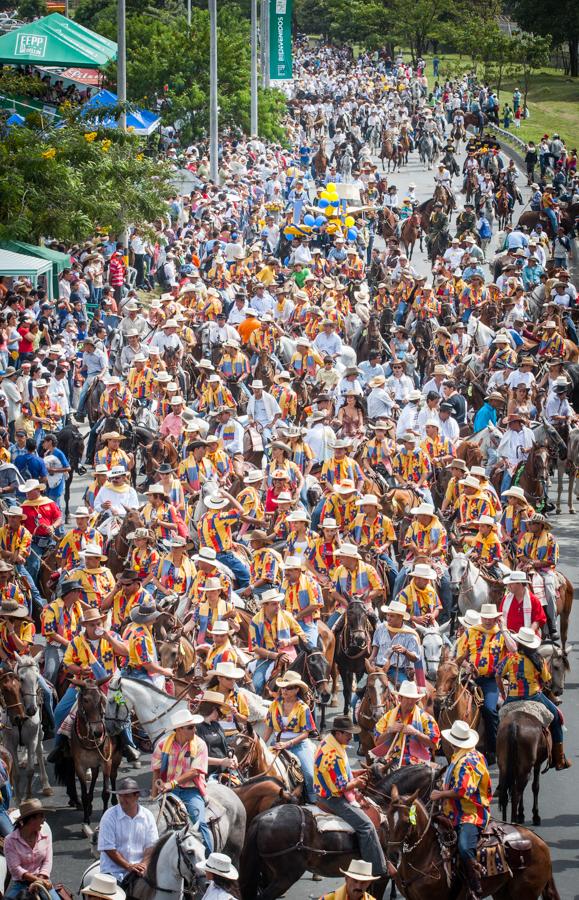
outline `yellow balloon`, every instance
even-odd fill
[[[336,187],[335,183],[329,183],[326,185],[326,189],[328,193],[335,193],[336,191]]]
[[[334,191],[334,192],[329,193],[326,199],[333,203],[334,202],[339,200],[338,194]]]
[[[330,194],[327,190],[323,190],[320,194],[320,198],[322,199],[329,200],[330,196]]]
[[[338,226],[334,223],[332,222],[327,225],[327,233],[332,234],[333,234],[338,230]]]
[[[351,227],[355,225],[355,219],[351,216],[347,216],[344,223],[347,227]]]

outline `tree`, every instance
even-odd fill
[[[51,236],[66,242],[84,240],[101,228],[118,235],[130,224],[147,224],[166,212],[166,200],[172,193],[167,165],[145,155],[140,141],[136,136],[111,129],[92,128],[70,116],[63,127],[56,128],[42,120],[40,115],[33,114],[28,117],[26,126],[11,128],[0,140],[0,238],[38,242],[41,237]]]
[[[523,86],[523,109],[526,105],[530,82],[530,77],[534,69],[540,68],[548,62],[551,48],[551,36],[542,36],[523,32],[519,32],[511,37],[510,56],[514,71],[521,75]]]
[[[569,52],[569,70],[572,77],[579,77],[579,4],[574,0],[542,0],[538,2],[534,0],[513,0],[512,5],[514,18],[521,27],[543,36],[551,36],[555,46],[567,45]]]
[[[46,0],[21,0],[18,6],[18,17],[23,20],[32,20],[47,15],[48,11]]]

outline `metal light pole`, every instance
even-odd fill
[[[257,25],[257,0],[251,0],[251,75],[250,79],[251,93],[251,137],[257,137],[258,133],[258,70]]]
[[[216,0],[209,0],[210,30],[210,179],[217,184],[218,176],[218,82],[217,59],[217,7]]]
[[[260,54],[259,61],[260,83],[263,88],[265,85],[265,13],[266,0],[260,0],[260,13],[259,36],[259,46]]]
[[[269,0],[264,0],[264,26],[263,43],[264,65],[264,76],[263,85],[266,89],[270,87],[270,13]]]
[[[191,4],[191,0],[187,0],[187,26],[190,31],[192,18]]]
[[[118,46],[117,57],[117,96],[119,104],[123,104],[123,108],[119,118],[119,128],[126,132],[126,113],[125,106],[127,98],[126,65],[126,19],[125,0],[118,0],[117,21],[117,42]]]

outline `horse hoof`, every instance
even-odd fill
[[[541,817],[538,815],[533,815],[533,826],[540,826],[541,824]]]
[[[561,514],[561,510],[560,508],[556,508],[555,513],[556,515],[560,515]]]
[[[338,706],[338,700],[335,696],[331,701],[330,706],[334,708]]]
[[[49,786],[42,788],[42,795],[45,796],[52,796],[54,793],[53,789]]]
[[[569,514],[573,515],[575,514],[575,510],[572,506],[569,510]]]

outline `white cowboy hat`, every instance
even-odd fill
[[[404,681],[396,692],[397,696],[409,699],[415,699],[417,700],[424,696],[425,690],[418,687],[415,681]]]
[[[514,486],[503,492],[503,496],[516,498],[522,500],[527,500],[523,489],[517,486]]]
[[[412,571],[412,577],[416,577],[428,579],[433,581],[437,576],[435,570],[428,565],[419,563],[415,565]]]
[[[526,627],[522,627],[513,637],[516,642],[531,649],[537,649],[541,644],[541,638],[532,628]]]
[[[341,873],[358,881],[369,881],[379,880],[379,876],[372,876],[372,863],[361,860],[351,860],[347,870],[340,869]]]
[[[97,556],[105,559],[101,547],[95,543],[88,543],[82,552],[86,556]]]
[[[189,725],[197,725],[203,723],[203,717],[199,715],[191,713],[188,709],[182,709],[175,711],[171,717],[170,730],[174,730],[180,727],[185,727]]]
[[[258,469],[253,469],[248,472],[244,477],[244,484],[250,484],[260,482],[262,481],[264,476],[262,471]]]
[[[228,505],[230,501],[228,498],[219,496],[211,496],[204,499],[205,506],[211,509],[216,510],[221,509]]]
[[[435,505],[423,502],[420,505],[412,509],[410,512],[411,515],[426,515],[435,516],[435,511],[434,506]]]
[[[299,673],[291,671],[287,671],[284,676],[281,677],[276,680],[276,686],[281,687],[279,688],[297,686],[307,690],[308,685],[299,678]]]
[[[410,617],[405,604],[395,600],[393,600],[387,605],[381,606],[381,611],[387,614],[394,614],[403,616],[404,619],[409,619]]]
[[[481,466],[471,466],[470,470],[470,474],[480,479],[486,477],[485,469]]]
[[[466,478],[459,480],[459,485],[467,487],[477,488],[480,487],[480,483],[478,479],[472,475],[468,475]]]
[[[202,862],[197,864],[196,867],[199,872],[211,873],[232,881],[237,880],[238,876],[237,870],[232,864],[230,857],[225,854],[216,852],[212,852],[207,859]]]
[[[352,493],[356,491],[356,487],[354,482],[349,479],[344,479],[341,483],[337,483],[333,485],[334,492],[340,494],[340,495]]]
[[[44,486],[36,479],[29,479],[19,486],[18,490],[22,493],[27,493],[34,490],[39,489],[43,490]]]
[[[293,511],[287,516],[286,521],[289,522],[305,522],[309,521],[309,516],[305,509],[301,508]]]
[[[349,543],[344,543],[335,551],[335,555],[340,556],[344,556],[353,559],[361,559],[357,546],[353,544]]]
[[[100,897],[107,898],[107,900],[125,900],[126,895],[124,890],[118,884],[114,876],[98,872],[93,874],[90,881],[87,886],[81,889],[81,894],[88,894]]]
[[[495,520],[491,516],[487,515],[482,515],[479,519],[473,520],[473,524],[480,525],[491,525],[491,526],[495,524]]]
[[[209,563],[216,563],[217,559],[217,555],[215,549],[211,547],[200,547],[198,554],[194,555],[192,558],[193,561],[199,561]]]
[[[203,592],[218,590],[220,591],[222,588],[222,584],[220,579],[216,577],[211,577],[198,589]]]
[[[229,661],[230,662],[221,662],[216,665],[214,669],[210,670],[208,674],[215,675],[236,680],[241,679],[245,674],[243,669],[236,667],[234,663]]]
[[[410,402],[414,402],[418,401],[422,399],[422,395],[420,391],[418,390],[411,390],[408,395],[408,399]]]
[[[475,747],[478,742],[479,736],[477,732],[469,727],[467,723],[461,720],[456,720],[450,729],[446,729],[442,730],[442,734],[443,738],[453,745],[461,748],[470,749]]]
[[[207,633],[214,635],[227,635],[231,633],[229,625],[227,621],[223,620],[217,620],[213,625],[207,629]]]
[[[293,499],[290,493],[285,491],[281,491],[277,498],[272,498],[271,502],[276,505],[282,503],[293,503]]]
[[[263,389],[264,385],[262,380],[256,379],[258,380],[254,380],[251,386],[252,389]]]
[[[297,556],[293,555],[287,557],[284,561],[282,565],[283,569],[286,570],[292,568],[302,568],[302,560]]]
[[[261,594],[258,601],[260,605],[272,602],[281,603],[284,598],[283,594],[275,589],[269,589]]]
[[[373,494],[367,494],[362,496],[362,498],[356,501],[356,506],[373,505],[379,506],[379,500],[377,496]]]
[[[406,432],[401,436],[400,441],[403,443],[411,443],[416,444],[418,439],[416,434],[412,432]]]
[[[503,583],[507,585],[509,584],[520,583],[524,584],[528,583],[528,578],[526,572],[522,571],[512,571],[503,579]]]
[[[501,612],[497,608],[496,604],[492,603],[485,603],[481,605],[480,614],[481,618],[497,618],[501,616]]]
[[[480,614],[474,610],[470,609],[465,612],[464,616],[459,616],[458,621],[465,627],[471,627],[480,625],[481,621]]]
[[[337,522],[335,518],[331,517],[326,517],[320,522],[320,526],[322,529],[327,528],[338,529],[339,527]]]

